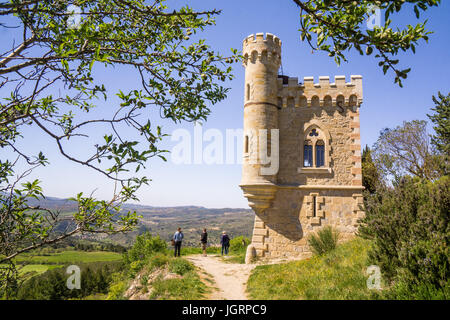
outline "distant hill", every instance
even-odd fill
[[[251,209],[239,208],[207,208],[199,206],[190,206],[158,207],[146,205],[132,204],[123,204],[123,211],[133,210],[142,216],[139,225],[135,231],[125,234],[119,234],[110,236],[104,235],[95,235],[83,236],[84,239],[93,239],[126,245],[133,243],[136,236],[141,233],[147,231],[155,235],[158,234],[165,240],[170,241],[172,235],[179,226],[184,230],[186,245],[198,245],[201,231],[203,228],[207,228],[209,235],[210,243],[218,245],[220,233],[225,230],[233,237],[242,235],[247,237],[251,236],[254,220],[254,214]],[[39,205],[47,209],[60,211],[61,215],[69,215],[77,210],[77,203],[66,199],[51,197],[46,197],[38,200],[31,200],[30,204],[34,206]],[[60,226],[65,228],[67,224]]]
[[[176,214],[180,212],[199,212],[215,214],[223,214],[223,212],[240,212],[245,211],[252,212],[252,209],[238,208],[207,208],[200,206],[185,206],[163,207],[145,205],[135,204],[125,204],[121,207],[126,211],[131,210],[135,210],[143,215],[166,214]],[[61,210],[61,212],[72,212],[77,210],[77,202],[68,199],[46,196],[48,197],[36,199],[32,198],[28,200],[30,205],[35,206],[40,205],[41,207],[53,210]]]
[[[38,206],[38,205],[44,208],[46,208],[50,210],[59,210],[62,212],[73,212],[77,210],[77,204],[75,201],[71,201],[67,199],[63,199],[54,197],[44,197],[46,198],[42,198],[36,199],[32,198],[28,199],[28,201],[29,205],[34,206]]]

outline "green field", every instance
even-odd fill
[[[56,264],[61,265],[61,264],[98,262],[105,261],[117,261],[122,259],[122,255],[118,253],[113,252],[97,251],[89,252],[70,250],[66,251],[46,254],[47,255],[42,255],[30,253],[20,255],[14,260],[18,264],[49,265],[53,265]]]
[[[34,264],[28,264],[30,265],[19,266],[18,270],[19,270],[20,275],[30,274],[34,276],[37,275],[41,274],[49,270],[61,267],[61,265],[52,265]]]

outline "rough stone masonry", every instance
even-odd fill
[[[336,76],[332,84],[328,76],[321,76],[316,83],[312,77],[304,77],[302,83],[296,78],[278,75],[281,59],[281,41],[275,35],[259,33],[243,40],[243,48],[245,75],[244,114],[244,154],[241,187],[256,215],[251,246],[248,251],[258,256],[271,258],[290,257],[306,258],[312,254],[307,243],[308,235],[329,224],[340,232],[340,240],[347,240],[355,234],[358,220],[364,216],[361,206],[362,202],[362,182],[359,109],[362,102],[362,76],[352,74],[350,82],[346,82],[345,76]],[[265,170],[272,164],[260,160],[261,154],[276,155],[277,150],[279,155],[278,171]],[[278,131],[278,141],[272,139]]]

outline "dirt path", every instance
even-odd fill
[[[251,272],[255,265],[250,265],[230,263],[225,262],[220,259],[220,256],[214,255],[208,255],[206,258],[201,255],[194,255],[186,257],[186,258],[200,268],[213,277],[217,290],[208,298],[214,300],[247,300],[246,289],[246,284]]]

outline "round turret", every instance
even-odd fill
[[[277,103],[277,78],[278,72],[281,62],[281,40],[268,32],[264,40],[264,33],[257,33],[255,38],[252,34],[243,40],[243,53],[244,59],[243,64],[245,68],[245,82],[246,86],[245,101],[245,106],[250,102],[264,102],[273,103],[276,107]]]
[[[256,37],[250,34],[243,42],[243,50],[245,73],[244,118],[244,154],[241,186],[249,200],[250,206],[257,210],[263,210],[268,207],[275,193],[278,168],[278,129],[277,80],[278,72],[281,62],[281,40],[268,32],[264,38],[264,33],[257,33]],[[273,141],[276,145],[271,143],[272,137],[277,138]]]

